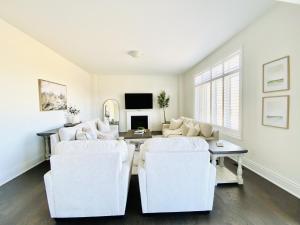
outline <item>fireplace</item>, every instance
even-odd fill
[[[152,115],[150,110],[126,110],[126,119],[127,117],[126,124],[126,129],[128,130],[137,129],[137,127],[143,127],[147,129],[152,129],[151,124],[151,119]]]
[[[136,116],[131,116],[131,129],[137,129],[138,127],[142,127],[146,129],[148,129],[148,116],[146,115],[140,115]]]

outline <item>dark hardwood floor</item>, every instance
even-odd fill
[[[131,181],[126,213],[124,217],[95,218],[75,219],[64,219],[56,221],[50,218],[47,203],[43,180],[43,176],[49,169],[49,163],[45,162],[10,182],[0,188],[0,225],[42,225],[46,224],[83,225],[103,224],[108,225],[155,225],[200,225],[204,224],[213,225],[289,225],[300,224],[300,200],[287,193],[259,176],[248,170],[244,169],[244,186],[232,185],[224,185],[216,187],[213,211],[209,214],[199,213],[151,214],[153,215],[142,215],[140,201],[137,176],[132,177]],[[232,169],[236,169],[233,161],[227,159],[226,166]]]

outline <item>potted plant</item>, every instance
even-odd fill
[[[163,109],[164,121],[165,124],[166,122],[166,116],[165,111],[167,107],[168,109],[169,105],[170,97],[165,94],[167,93],[163,90],[164,91],[161,91],[157,98],[157,100],[159,107]]]
[[[80,118],[79,116],[80,110],[74,106],[71,106],[67,108],[66,120],[68,120],[65,122],[75,124],[77,123],[80,123]]]

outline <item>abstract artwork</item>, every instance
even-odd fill
[[[289,56],[284,57],[265,64],[263,66],[263,91],[264,93],[278,91],[289,90],[289,75],[290,71],[289,66]]]
[[[289,96],[285,95],[285,96],[264,97],[263,98],[263,102],[262,106],[263,110],[262,120],[262,124],[266,126],[270,126],[274,127],[283,128],[287,129],[289,126]]]
[[[39,79],[38,81],[39,83],[39,87],[40,107],[40,111],[49,111],[62,110],[66,110],[67,108],[67,89],[65,85],[63,85],[56,83]]]

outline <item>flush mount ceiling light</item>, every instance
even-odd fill
[[[277,0],[277,1],[290,3],[295,4],[300,4],[300,0]]]
[[[138,58],[140,55],[139,51],[135,50],[131,50],[126,53],[133,58]]]

